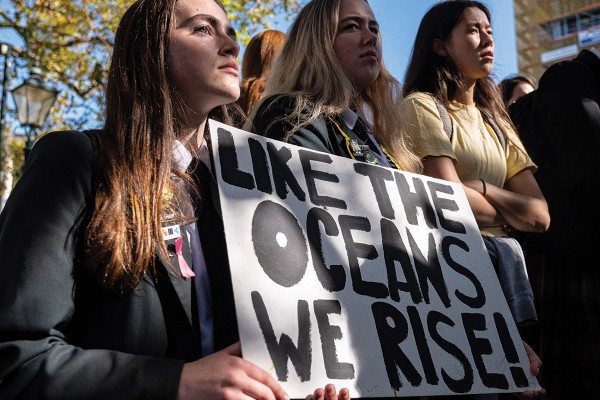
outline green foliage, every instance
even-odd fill
[[[121,16],[134,0],[1,0],[0,5],[0,27],[14,28],[23,38],[27,47],[16,57],[17,67],[7,72],[15,84],[9,85],[9,90],[26,77],[18,74],[23,68],[39,67],[44,73],[44,79],[48,82],[54,82],[60,94],[42,131],[98,127],[103,119],[104,91],[114,40],[114,34]],[[238,33],[238,41],[244,46],[256,32],[269,27],[268,20],[275,15],[290,17],[298,11],[301,0],[222,0],[232,22]],[[23,142],[14,140],[11,145],[5,147],[5,153],[13,158],[13,175],[18,179],[23,159]],[[9,129],[14,131],[18,124],[7,124]],[[0,167],[0,171],[5,170],[5,161]],[[10,115],[14,123],[14,115]]]
[[[13,189],[4,187],[5,182],[3,173],[10,173],[12,176],[12,185],[16,184],[21,174],[21,171],[24,160],[24,154],[25,142],[20,140],[12,140],[9,144],[5,146],[2,160],[0,160],[0,196],[8,189]]]
[[[44,130],[67,129],[80,129],[84,127],[96,126],[101,122],[104,101],[103,92],[114,41],[114,36],[120,17],[133,2],[132,0],[4,0],[0,9],[0,26],[14,28],[24,39],[28,49],[19,55],[30,66],[38,66],[44,71],[46,81],[57,82],[61,91]],[[245,44],[253,34],[268,26],[268,20],[276,14],[290,16],[298,10],[300,0],[222,0],[237,31],[240,43]]]
[[[12,164],[13,186],[14,186],[20,177],[22,168],[24,161],[24,154],[25,142],[20,140],[13,140],[10,144],[6,149],[8,157],[12,159]]]

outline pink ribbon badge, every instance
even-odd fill
[[[177,255],[179,264],[180,270],[182,277],[187,278],[195,277],[195,274],[190,268],[182,254],[183,243],[183,239],[181,236],[175,240],[175,251]]]

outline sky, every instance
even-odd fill
[[[412,47],[420,21],[427,10],[440,0],[368,0],[380,25],[383,43],[384,62],[387,68],[398,80],[402,81],[411,55]],[[494,78],[498,81],[518,72],[516,40],[514,14],[514,5],[512,0],[483,0],[482,2],[488,6],[491,12],[495,44]],[[280,18],[273,21],[272,28],[286,32],[291,24],[291,21]]]

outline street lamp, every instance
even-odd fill
[[[1,90],[0,111],[0,163],[3,159],[2,157],[3,147],[4,122],[4,118],[6,103],[6,88],[8,77],[7,71],[8,67],[11,46],[5,43],[0,43],[0,53],[4,58],[3,75],[1,85]]]
[[[12,90],[14,100],[18,118],[22,126],[28,127],[26,147],[25,148],[25,157],[26,159],[33,146],[34,140],[37,133],[36,130],[42,127],[58,94],[58,91],[48,86],[43,82],[40,68],[32,68],[29,78],[23,84]]]

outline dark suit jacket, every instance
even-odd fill
[[[77,228],[81,217],[92,204],[94,159],[93,147],[89,137],[81,132],[54,132],[40,139],[30,155],[23,176],[13,191],[0,217],[0,398],[105,399],[175,399],[184,362],[199,358],[196,306],[192,279],[182,279],[157,258],[157,274],[148,277],[131,293],[124,295],[112,294],[99,288],[88,276],[81,252],[81,233]],[[200,208],[199,227],[210,275],[217,271],[218,277],[212,277],[215,324],[215,344],[218,350],[236,341],[237,333],[222,226],[213,209],[205,201]],[[211,233],[210,243],[206,242],[207,231]]]

